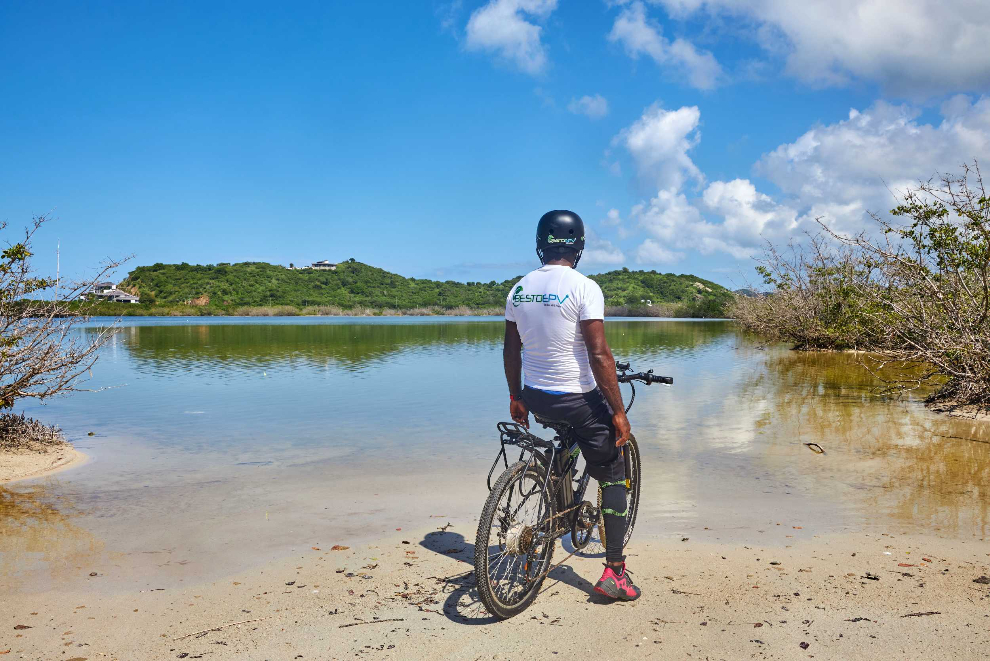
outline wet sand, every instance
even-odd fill
[[[69,444],[54,446],[43,451],[14,451],[0,452],[0,485],[24,479],[44,477],[71,467],[75,467],[85,462],[87,456],[76,450]]]
[[[228,659],[427,658],[516,659],[542,649],[542,656],[589,653],[596,658],[665,658],[984,659],[990,642],[990,560],[985,543],[912,535],[845,533],[793,540],[794,526],[772,524],[759,545],[716,542],[717,530],[683,541],[634,540],[628,550],[630,567],[644,595],[635,603],[611,603],[591,590],[601,570],[601,557],[567,557],[558,544],[555,560],[564,562],[550,574],[536,603],[523,614],[505,622],[492,621],[477,600],[472,571],[474,522],[457,520],[446,530],[401,531],[379,542],[333,551],[333,543],[310,547],[295,556],[213,582],[179,588],[160,588],[151,579],[144,588],[121,593],[100,592],[107,575],[86,576],[86,589],[24,594],[0,604],[0,652],[27,659]]]

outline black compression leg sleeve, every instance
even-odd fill
[[[605,528],[606,544],[606,561],[610,563],[620,563],[624,561],[623,550],[623,544],[626,528],[626,520],[627,506],[625,482],[618,482],[604,483],[602,491],[602,514]]]

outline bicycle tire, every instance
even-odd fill
[[[535,599],[546,576],[546,572],[550,565],[557,540],[550,533],[545,537],[540,559],[534,570],[534,579],[527,589],[521,593],[517,599],[508,602],[499,595],[497,586],[493,585],[490,570],[490,549],[493,526],[503,497],[522,478],[529,477],[538,485],[543,485],[544,474],[533,468],[526,470],[526,463],[516,462],[503,472],[493,487],[485,504],[479,521],[475,543],[475,577],[480,599],[489,613],[500,619],[507,619],[524,611]],[[547,521],[554,513],[554,507],[548,493],[541,490],[543,509],[546,514],[541,521]],[[496,540],[499,547],[504,549],[504,542]]]
[[[640,497],[641,479],[641,471],[640,452],[634,436],[632,434],[624,447],[630,454],[631,475],[626,477],[628,481],[627,491],[627,502],[626,529],[624,537],[623,548],[629,543],[637,517]],[[602,547],[606,548],[606,537],[603,516],[599,513],[599,536]],[[600,512],[602,505],[602,488],[598,486],[598,507]]]

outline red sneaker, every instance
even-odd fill
[[[631,601],[636,599],[641,595],[641,591],[632,582],[630,576],[623,563],[621,572],[617,574],[610,565],[605,564],[605,569],[601,578],[595,585],[595,591],[611,598],[626,601]]]

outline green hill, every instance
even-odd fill
[[[337,265],[336,271],[294,270],[262,262],[211,265],[157,264],[135,268],[121,284],[121,288],[140,295],[144,304],[159,307],[165,305],[190,305],[208,308],[221,314],[224,309],[265,306],[333,306],[348,310],[360,308],[406,310],[417,308],[448,308],[497,309],[503,307],[510,287],[519,278],[498,282],[463,282],[407,278],[357,261],[349,260]],[[658,312],[682,316],[722,316],[733,294],[720,285],[688,275],[623,270],[590,276],[602,286],[608,307],[647,308],[642,301],[651,300]],[[625,311],[636,315],[636,309]]]
[[[661,305],[666,308],[664,313],[673,316],[696,317],[725,317],[728,305],[734,298],[734,294],[716,283],[687,274],[675,275],[671,273],[664,274],[653,271],[632,271],[624,269],[588,276],[601,286],[608,307],[622,306],[630,308],[629,313],[636,314],[644,312],[642,300],[652,301],[654,306]]]

